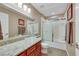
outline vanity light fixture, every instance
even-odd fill
[[[22,8],[23,3],[18,3],[18,7]]]
[[[27,10],[27,5],[23,5],[23,8],[26,12]]]
[[[30,15],[31,11],[31,8],[28,8],[28,12]]]

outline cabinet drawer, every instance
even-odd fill
[[[41,42],[38,42],[36,45],[36,50],[41,50]]]
[[[41,54],[41,41],[37,43],[32,46],[24,51],[24,52],[21,53],[17,56],[40,56]]]
[[[35,44],[34,46],[31,47],[27,49],[27,55],[28,55],[33,52],[36,48]]]

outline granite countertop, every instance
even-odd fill
[[[8,39],[4,39],[0,40],[0,47],[4,45],[5,45],[18,41],[22,40],[26,37],[31,37],[27,35],[16,35],[18,36],[10,37]]]
[[[7,39],[0,40],[0,47],[4,45],[10,44],[21,40],[24,40],[24,38],[28,37],[26,38],[30,37],[34,37],[34,36],[28,35],[16,35],[18,36],[10,37]],[[35,35],[35,38],[36,37],[40,37],[40,35]]]
[[[39,36],[38,38],[34,36],[35,37],[26,37],[22,39],[24,40],[17,41],[13,43],[1,46],[0,49],[0,56],[13,56],[17,55],[23,51],[30,47],[41,40],[41,38]]]

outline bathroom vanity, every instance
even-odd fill
[[[20,56],[41,56],[41,41],[38,42],[27,49],[26,49],[22,52],[19,54],[17,55]]]
[[[39,37],[33,36],[29,36],[31,37],[25,37],[21,40],[8,44],[6,44],[2,46],[0,46],[0,56],[40,56],[41,54],[41,38]]]

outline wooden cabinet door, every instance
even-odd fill
[[[1,21],[0,23],[0,39],[3,39],[2,29],[1,25]]]
[[[69,39],[68,43],[70,43],[68,44],[73,43],[73,22],[70,22],[69,25],[69,36],[68,41]]]
[[[41,56],[41,41],[37,43],[32,46],[23,52],[18,55],[19,56]]]
[[[66,39],[70,45],[71,44],[73,43],[73,12],[74,12],[73,9],[73,5],[72,2],[69,6],[68,10],[67,11],[67,21],[70,23],[67,23],[66,35]],[[72,22],[70,22],[71,20]]]
[[[36,44],[36,49],[38,57],[40,55],[41,55],[41,41]]]
[[[67,24],[66,31],[66,35],[65,39],[69,44],[73,43],[73,22],[71,22]],[[68,38],[67,39],[67,37],[68,37]]]
[[[33,45],[33,46],[27,49],[27,55],[31,54],[35,49],[36,51],[36,45]]]
[[[27,55],[30,56],[40,56],[41,54],[41,42],[36,43],[34,46],[33,46],[27,50]]]

